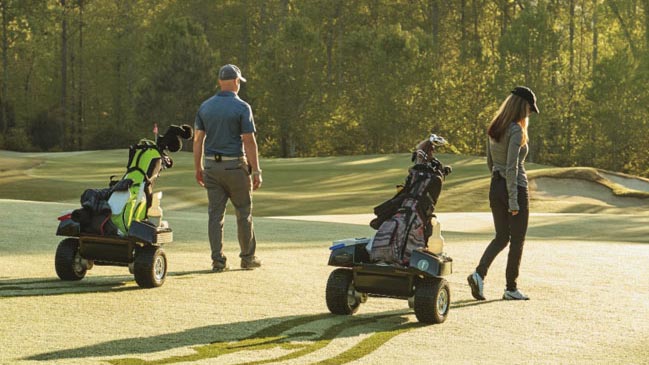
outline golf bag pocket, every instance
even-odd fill
[[[117,192],[114,192],[109,200],[109,205],[112,201],[111,207],[112,215],[111,219],[117,228],[118,230],[118,235],[122,236],[127,233],[131,223],[133,220],[140,221],[146,217],[147,203],[144,191],[145,187],[145,183],[134,183],[129,190]]]
[[[406,214],[399,212],[391,218],[383,222],[378,229],[373,241],[370,253],[370,259],[375,262],[396,263],[401,263],[401,253],[407,232],[407,220]]]
[[[112,193],[108,201],[109,206],[110,204],[111,211],[113,215],[121,213],[129,200],[131,196],[130,192],[127,190],[123,191],[116,191]]]
[[[392,253],[391,242],[398,223],[392,219],[388,219],[381,224],[372,242],[370,253],[369,251],[371,261],[379,261],[392,262]]]
[[[405,264],[409,262],[412,251],[416,249],[424,248],[427,246],[425,240],[425,225],[420,216],[413,211],[413,216],[410,225],[410,229],[408,230],[407,237],[405,245],[402,250],[401,262]]]
[[[110,220],[111,213],[111,209],[106,199],[110,194],[110,189],[87,189],[81,196],[81,208],[73,211],[71,217],[73,221],[79,223],[80,228],[80,232],[85,233],[104,235],[105,234],[116,234],[117,230]]]
[[[381,261],[381,262],[405,265],[409,263],[410,257],[413,250],[426,247],[426,238],[427,224],[418,211],[417,206],[417,201],[413,199],[405,199],[402,206],[393,216],[382,223],[377,231],[370,253],[370,259],[376,262]]]

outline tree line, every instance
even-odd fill
[[[445,136],[460,153],[484,154],[486,127],[501,102],[515,85],[527,85],[537,93],[541,113],[530,120],[530,161],[561,166],[585,165],[649,176],[649,91],[649,0],[188,0],[0,0],[2,64],[0,95],[0,148],[23,151],[59,151],[124,147],[152,134],[152,126],[193,122],[199,103],[215,93],[217,69],[225,62],[239,65],[248,81],[239,94],[253,106],[262,156],[288,157],[405,152],[431,131]]]

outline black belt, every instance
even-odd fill
[[[206,154],[205,159],[212,159],[216,161],[216,162],[229,161],[240,160],[244,158],[241,156],[235,157],[225,156],[218,154],[216,155],[207,155]]]

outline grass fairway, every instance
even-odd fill
[[[390,197],[395,191],[395,185],[403,183],[411,160],[408,154],[395,155],[281,159],[263,159],[264,185],[255,195],[255,216],[363,213],[370,212],[373,206]],[[111,175],[122,176],[128,155],[126,150],[59,153],[22,153],[0,152],[0,198],[42,201],[78,203],[80,194],[87,188],[105,188]],[[483,188],[489,182],[483,158],[452,155],[439,155],[442,162],[453,165],[455,171],[447,181],[446,191],[458,189],[457,194],[446,194],[450,197],[441,209],[446,211],[471,207],[488,211],[488,203],[482,202]],[[205,192],[195,183],[191,153],[181,152],[173,155],[174,167],[163,171],[156,184],[156,189],[164,192],[163,202],[165,210],[206,211],[207,200]],[[531,164],[531,170],[541,167]]]
[[[533,299],[524,303],[500,301],[504,284],[505,252],[496,259],[485,282],[487,302],[474,302],[465,281],[492,235],[490,216],[486,213],[484,159],[460,156],[441,156],[455,168],[440,199],[439,217],[443,224],[447,252],[454,260],[454,273],[446,278],[450,281],[452,305],[448,320],[442,325],[420,326],[403,300],[370,298],[353,317],[329,315],[323,294],[331,267],[327,266],[328,247],[333,239],[371,235],[365,214],[393,193],[393,186],[404,178],[407,155],[284,160],[264,160],[265,186],[255,195],[255,222],[263,268],[252,271],[236,270],[238,250],[234,220],[226,216],[226,253],[234,270],[220,274],[211,274],[204,192],[194,185],[189,154],[177,154],[175,167],[162,173],[158,186],[165,191],[162,208],[174,231],[175,242],[165,246],[169,261],[169,279],[160,289],[139,289],[125,267],[94,267],[81,282],[60,282],[54,270],[56,216],[62,211],[75,208],[82,189],[105,185],[108,176],[121,173],[125,152],[110,151],[51,154],[19,154],[0,152],[0,314],[0,363],[113,364],[252,364],[275,363],[289,364],[572,363],[649,363],[649,265],[649,218],[644,197],[618,197],[603,184],[573,176],[548,177],[558,171],[538,165],[533,173],[561,186],[580,180],[577,193],[540,181],[532,195],[533,212],[518,285]],[[304,215],[321,215],[317,217],[274,217]],[[629,186],[643,188],[641,180]]]

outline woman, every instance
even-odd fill
[[[474,273],[468,276],[468,280],[474,299],[485,300],[483,292],[483,281],[491,264],[497,255],[510,243],[506,272],[506,289],[503,295],[504,300],[528,300],[529,298],[517,289],[517,280],[528,223],[529,209],[528,182],[524,167],[524,161],[528,151],[528,119],[531,112],[539,112],[536,102],[536,96],[529,88],[520,86],[515,88],[502,104],[488,128],[487,157],[488,166],[492,174],[489,197],[496,235],[486,249]]]

